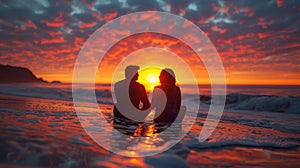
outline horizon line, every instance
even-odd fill
[[[300,84],[246,84],[240,83],[242,84],[236,83],[228,83],[225,85],[238,85],[251,86],[255,86],[259,85],[264,86],[264,85],[269,86],[300,86]],[[110,85],[113,83],[105,83],[107,82],[101,83],[96,82],[93,84],[106,85]],[[196,85],[212,85],[209,83],[199,83]],[[85,82],[78,82],[75,84],[89,84],[91,83]],[[180,84],[178,85],[193,85],[195,84],[187,83],[182,83]],[[71,84],[74,82],[60,82],[63,83],[67,84]],[[217,85],[224,85],[222,84],[214,84]]]

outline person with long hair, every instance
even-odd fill
[[[171,124],[176,121],[181,122],[182,120],[181,118],[176,120],[176,119],[179,114],[181,106],[181,93],[180,88],[176,85],[176,81],[175,74],[173,70],[168,68],[164,68],[161,72],[159,77],[161,85],[155,87],[154,91],[155,93],[157,89],[161,89],[164,93],[166,97],[166,101],[165,103],[162,99],[162,95],[158,96],[160,94],[153,93],[152,101],[152,105],[156,108],[156,112],[154,118],[154,122],[157,123],[162,123]],[[162,111],[161,113],[158,111]]]

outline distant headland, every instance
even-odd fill
[[[47,81],[42,78],[37,78],[28,68],[22,67],[12,66],[8,65],[4,65],[0,64],[0,83],[33,83],[40,82],[47,83]],[[50,83],[62,83],[59,81],[54,81]]]

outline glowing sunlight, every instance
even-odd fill
[[[154,87],[160,84],[159,77],[161,70],[160,68],[153,67],[150,67],[142,69],[139,72],[139,77],[138,82],[139,82],[144,85],[147,91],[151,91],[155,88]]]

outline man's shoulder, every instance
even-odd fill
[[[136,86],[135,87],[145,88],[144,87],[144,85],[138,82],[137,82],[132,83]]]
[[[123,80],[119,81],[113,84],[116,85],[121,85],[125,83],[126,81],[127,80]]]
[[[115,83],[114,84],[114,88],[117,89],[124,89],[122,88],[126,87],[126,80],[123,80],[119,81]]]

